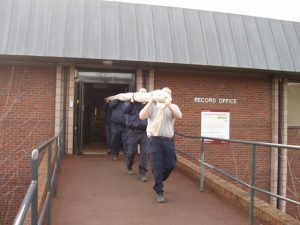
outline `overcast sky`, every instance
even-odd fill
[[[230,13],[246,15],[263,17],[270,18],[300,22],[300,0],[180,0],[182,1],[176,0],[115,0],[113,1],[140,3],[145,4],[156,5],[175,6],[173,7],[187,8],[207,10],[214,11]]]

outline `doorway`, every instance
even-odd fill
[[[74,154],[107,154],[105,127],[105,111],[103,110],[104,98],[109,96],[132,91],[135,77],[134,73],[123,73],[101,72],[96,72],[78,71],[75,88],[75,94],[74,123],[74,140],[73,144]]]

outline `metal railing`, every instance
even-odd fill
[[[269,195],[281,200],[289,202],[296,205],[300,206],[300,202],[281,196],[265,190],[259,188],[255,186],[256,162],[256,146],[262,146],[280,149],[287,149],[300,150],[300,146],[269,143],[261,142],[249,141],[245,141],[233,139],[227,139],[208,137],[200,136],[202,137],[189,136],[178,133],[175,134],[185,138],[194,139],[199,139],[201,142],[200,159],[197,159],[189,154],[183,152],[179,150],[178,151],[189,157],[197,160],[200,164],[200,191],[204,191],[205,167],[212,169],[225,176],[249,188],[250,188],[250,196],[249,219],[249,224],[253,225],[254,221],[254,196],[256,191]],[[243,144],[252,146],[251,151],[251,180],[249,184],[216,167],[206,162],[204,158],[205,140],[212,140],[225,142],[232,143]]]
[[[63,154],[64,138],[63,131],[60,131],[59,135],[55,136],[32,151],[32,155],[31,159],[32,165],[32,180],[29,186],[22,203],[16,216],[13,225],[21,225],[24,223],[28,210],[31,204],[31,225],[43,225],[45,216],[47,215],[47,224],[50,225],[51,223],[51,200],[52,192],[56,197],[57,187],[57,174],[60,172],[62,155]],[[44,149],[48,149],[46,153],[48,158],[47,165],[47,182],[46,180],[47,188],[47,192],[46,197],[39,214],[38,209],[38,181],[39,155]],[[52,155],[53,145],[55,146],[54,156]],[[54,164],[53,166],[52,160],[55,156]]]

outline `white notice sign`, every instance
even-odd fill
[[[210,137],[220,138],[225,139],[229,139],[230,129],[230,112],[228,111],[219,111],[207,110],[203,110],[201,113],[201,136]],[[226,142],[217,141],[207,139],[206,141],[205,139],[205,143],[228,143]]]

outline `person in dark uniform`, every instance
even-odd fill
[[[141,151],[139,161],[139,169],[140,181],[145,182],[148,180],[146,175],[147,169],[148,147],[148,139],[146,131],[147,125],[147,120],[141,120],[139,117],[139,113],[145,105],[139,102],[134,101],[134,95],[130,100],[125,102],[122,109],[123,113],[128,116],[126,116],[126,125],[128,129],[127,138],[128,136],[127,142],[127,146],[128,150],[127,155],[127,166],[128,174],[131,175],[133,174],[133,169],[132,169],[134,161],[135,156],[137,152],[138,145],[140,145],[140,149]],[[138,92],[145,93],[148,91],[144,88],[141,88]]]
[[[104,102],[102,106],[102,109],[105,113],[105,122],[104,120],[105,126],[105,133],[106,139],[107,153],[111,154],[111,117],[112,111],[109,107],[109,103],[108,102]]]
[[[165,182],[175,167],[176,163],[176,156],[174,138],[173,140],[174,133],[174,129],[175,119],[182,119],[182,114],[179,108],[176,104],[171,103],[171,90],[166,87],[161,90],[168,97],[162,104],[156,101],[150,100],[147,104],[141,111],[139,115],[140,119],[148,119],[147,132],[149,139],[149,146],[151,153],[152,171],[155,181],[153,188],[156,193],[156,198],[157,202],[161,203],[165,202],[164,191],[163,186],[164,188],[163,182]],[[155,123],[159,120],[159,124]]]
[[[110,101],[108,107],[112,110],[111,117],[111,151],[113,159],[113,160],[117,160],[119,154],[120,148],[122,145],[125,157],[127,157],[127,137],[126,118],[124,113],[123,115],[122,109],[124,102],[116,99],[117,100]]]
[[[92,120],[92,113],[93,111],[91,103],[88,100],[84,107],[84,118],[83,122],[84,134],[84,144],[91,144],[91,138]]]

